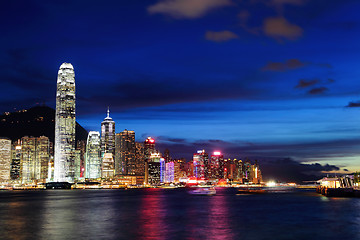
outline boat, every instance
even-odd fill
[[[191,188],[188,192],[189,194],[196,195],[215,195],[216,193],[216,191],[214,187],[193,187],[195,188]]]
[[[266,189],[265,189],[261,187],[240,187],[242,188],[238,188],[238,194],[260,194],[267,193]]]

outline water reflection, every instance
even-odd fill
[[[146,189],[145,195],[141,198],[140,209],[138,217],[139,229],[139,237],[143,239],[167,239],[167,228],[166,224],[164,220],[166,213],[166,205],[163,199],[163,191],[160,189]]]
[[[227,196],[220,193],[210,199],[210,204],[209,225],[208,229],[209,235],[209,239],[213,239],[220,240],[225,239],[227,240],[234,239],[234,235],[232,231],[231,224],[230,211],[229,206],[227,202]]]

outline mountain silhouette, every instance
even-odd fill
[[[24,136],[34,136],[32,137],[47,136],[51,142],[54,142],[55,130],[55,109],[45,106],[36,106],[29,109],[10,113],[5,113],[2,115],[0,115],[0,137],[6,137],[14,141],[23,137]],[[76,140],[86,140],[88,133],[81,125],[76,122]]]

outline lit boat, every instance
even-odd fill
[[[190,193],[188,194],[197,195],[215,195],[216,193],[216,191],[214,187],[198,187],[194,188],[188,191]]]

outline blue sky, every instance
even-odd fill
[[[229,157],[268,159],[290,158],[302,164],[329,163],[338,171],[360,169],[359,126],[360,86],[359,75],[360,3],[356,1],[318,0],[198,0],[120,1],[16,1],[5,2],[0,11],[1,46],[0,57],[0,105],[1,111],[30,107],[43,102],[50,106],[55,107],[55,88],[57,71],[62,62],[71,62],[75,69],[77,89],[77,120],[88,130],[98,130],[109,106],[118,132],[127,129],[135,130],[137,140],[142,141],[149,135],[154,136],[161,150],[168,147],[174,156],[190,158],[197,148],[204,148],[208,151],[221,150]]]

